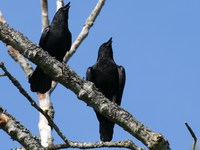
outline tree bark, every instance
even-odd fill
[[[30,150],[46,150],[46,148],[42,147],[40,143],[39,139],[38,139],[30,133],[31,132],[27,129],[18,121],[7,112],[1,107],[0,108],[0,128],[4,130],[7,134],[11,136],[11,138],[19,142],[25,149]]]
[[[41,11],[42,15],[41,13],[42,17],[42,31],[49,25],[48,10],[48,1],[46,0],[41,0]]]

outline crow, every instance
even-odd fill
[[[118,66],[115,62],[113,57],[112,42],[112,38],[109,39],[109,40],[101,45],[98,52],[97,62],[93,66],[88,68],[86,74],[86,80],[93,82],[100,92],[102,92],[106,98],[107,98],[111,101],[119,105],[121,104],[121,100],[124,88],[126,76],[125,74],[125,70],[123,66]],[[111,121],[96,111],[94,110],[96,114],[97,118],[99,122],[99,129],[100,137],[101,141],[111,141],[112,139],[113,134],[114,122]]]
[[[69,52],[71,45],[72,41],[72,37],[71,33],[68,28],[68,14],[70,6],[70,1],[69,3],[59,9],[54,16],[51,25],[47,26],[42,33],[39,43],[39,45],[43,50],[48,52],[51,56],[55,57],[58,61],[62,62],[65,55],[68,50]],[[45,93],[51,88],[52,78],[43,72],[43,71],[38,65],[29,80],[31,91],[34,92]]]

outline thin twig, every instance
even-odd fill
[[[133,150],[145,150],[142,148],[140,148],[134,144],[131,140],[123,140],[125,141],[111,142],[70,142],[69,145],[64,144],[60,144],[48,147],[49,150],[54,150],[58,149],[71,148],[88,149],[101,148],[107,147],[112,148],[127,148]]]
[[[57,133],[63,140],[67,145],[69,142],[69,141],[59,129],[52,119],[51,119],[47,113],[49,112],[44,112],[36,103],[23,88],[20,84],[8,71],[2,62],[0,64],[0,68],[4,71],[6,75],[12,82],[17,88],[20,92],[23,96],[24,95],[34,108],[36,108],[39,112],[45,116],[48,121],[51,127],[52,126],[54,128]]]
[[[191,149],[195,150],[197,139],[197,138],[191,127],[189,126],[187,122],[185,122],[185,124],[190,133],[194,140],[193,148]]]
[[[6,76],[6,74],[0,74],[0,77],[2,77]]]

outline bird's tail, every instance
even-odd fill
[[[44,74],[42,70],[38,67],[37,66],[34,72],[30,78],[29,77],[30,88],[31,86],[31,91],[34,92],[46,93],[51,87],[52,80],[48,75]]]
[[[105,142],[107,141],[111,141],[113,136],[113,132],[114,126],[115,124],[111,121],[105,117],[101,115],[97,112],[96,113],[97,117],[99,121],[99,129],[100,137],[101,141]]]

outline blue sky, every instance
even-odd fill
[[[79,76],[84,77],[87,68],[95,63],[99,46],[113,36],[113,48],[115,61],[119,64],[124,66],[126,70],[126,82],[122,104],[122,107],[127,110],[140,121],[151,129],[162,134],[168,139],[173,150],[190,150],[193,140],[186,128],[183,122],[187,121],[191,126],[199,138],[200,136],[200,121],[199,117],[200,111],[200,57],[200,1],[196,0],[189,1],[183,0],[175,0],[161,1],[157,0],[149,1],[141,1],[127,0],[125,1],[107,1],[90,32],[87,38],[78,49],[78,50],[68,63],[73,70],[78,73]],[[79,141],[99,141],[98,124],[94,111],[80,100],[69,90],[59,85],[52,95],[52,100],[56,112],[55,117],[55,121],[62,131],[70,140]],[[3,13],[6,20],[9,25],[26,36],[35,43],[38,43],[41,33],[41,20],[40,1],[22,1],[1,1],[0,9]],[[38,136],[38,112],[31,106],[6,77],[0,78],[0,105],[13,115],[35,135]],[[74,41],[81,30],[86,19],[98,1],[71,1],[69,24]],[[25,76],[18,64],[13,61],[7,53],[7,47],[0,41],[0,61],[4,62],[8,70],[17,78],[32,97],[37,101],[36,95],[30,91],[29,85]],[[132,139],[138,146],[145,147],[142,144],[125,131],[116,125],[113,140]],[[1,149],[9,149],[19,146],[18,142],[13,142],[7,134],[0,130]],[[56,1],[49,1],[49,16],[51,21],[56,9]],[[63,142],[53,130],[56,144]]]

